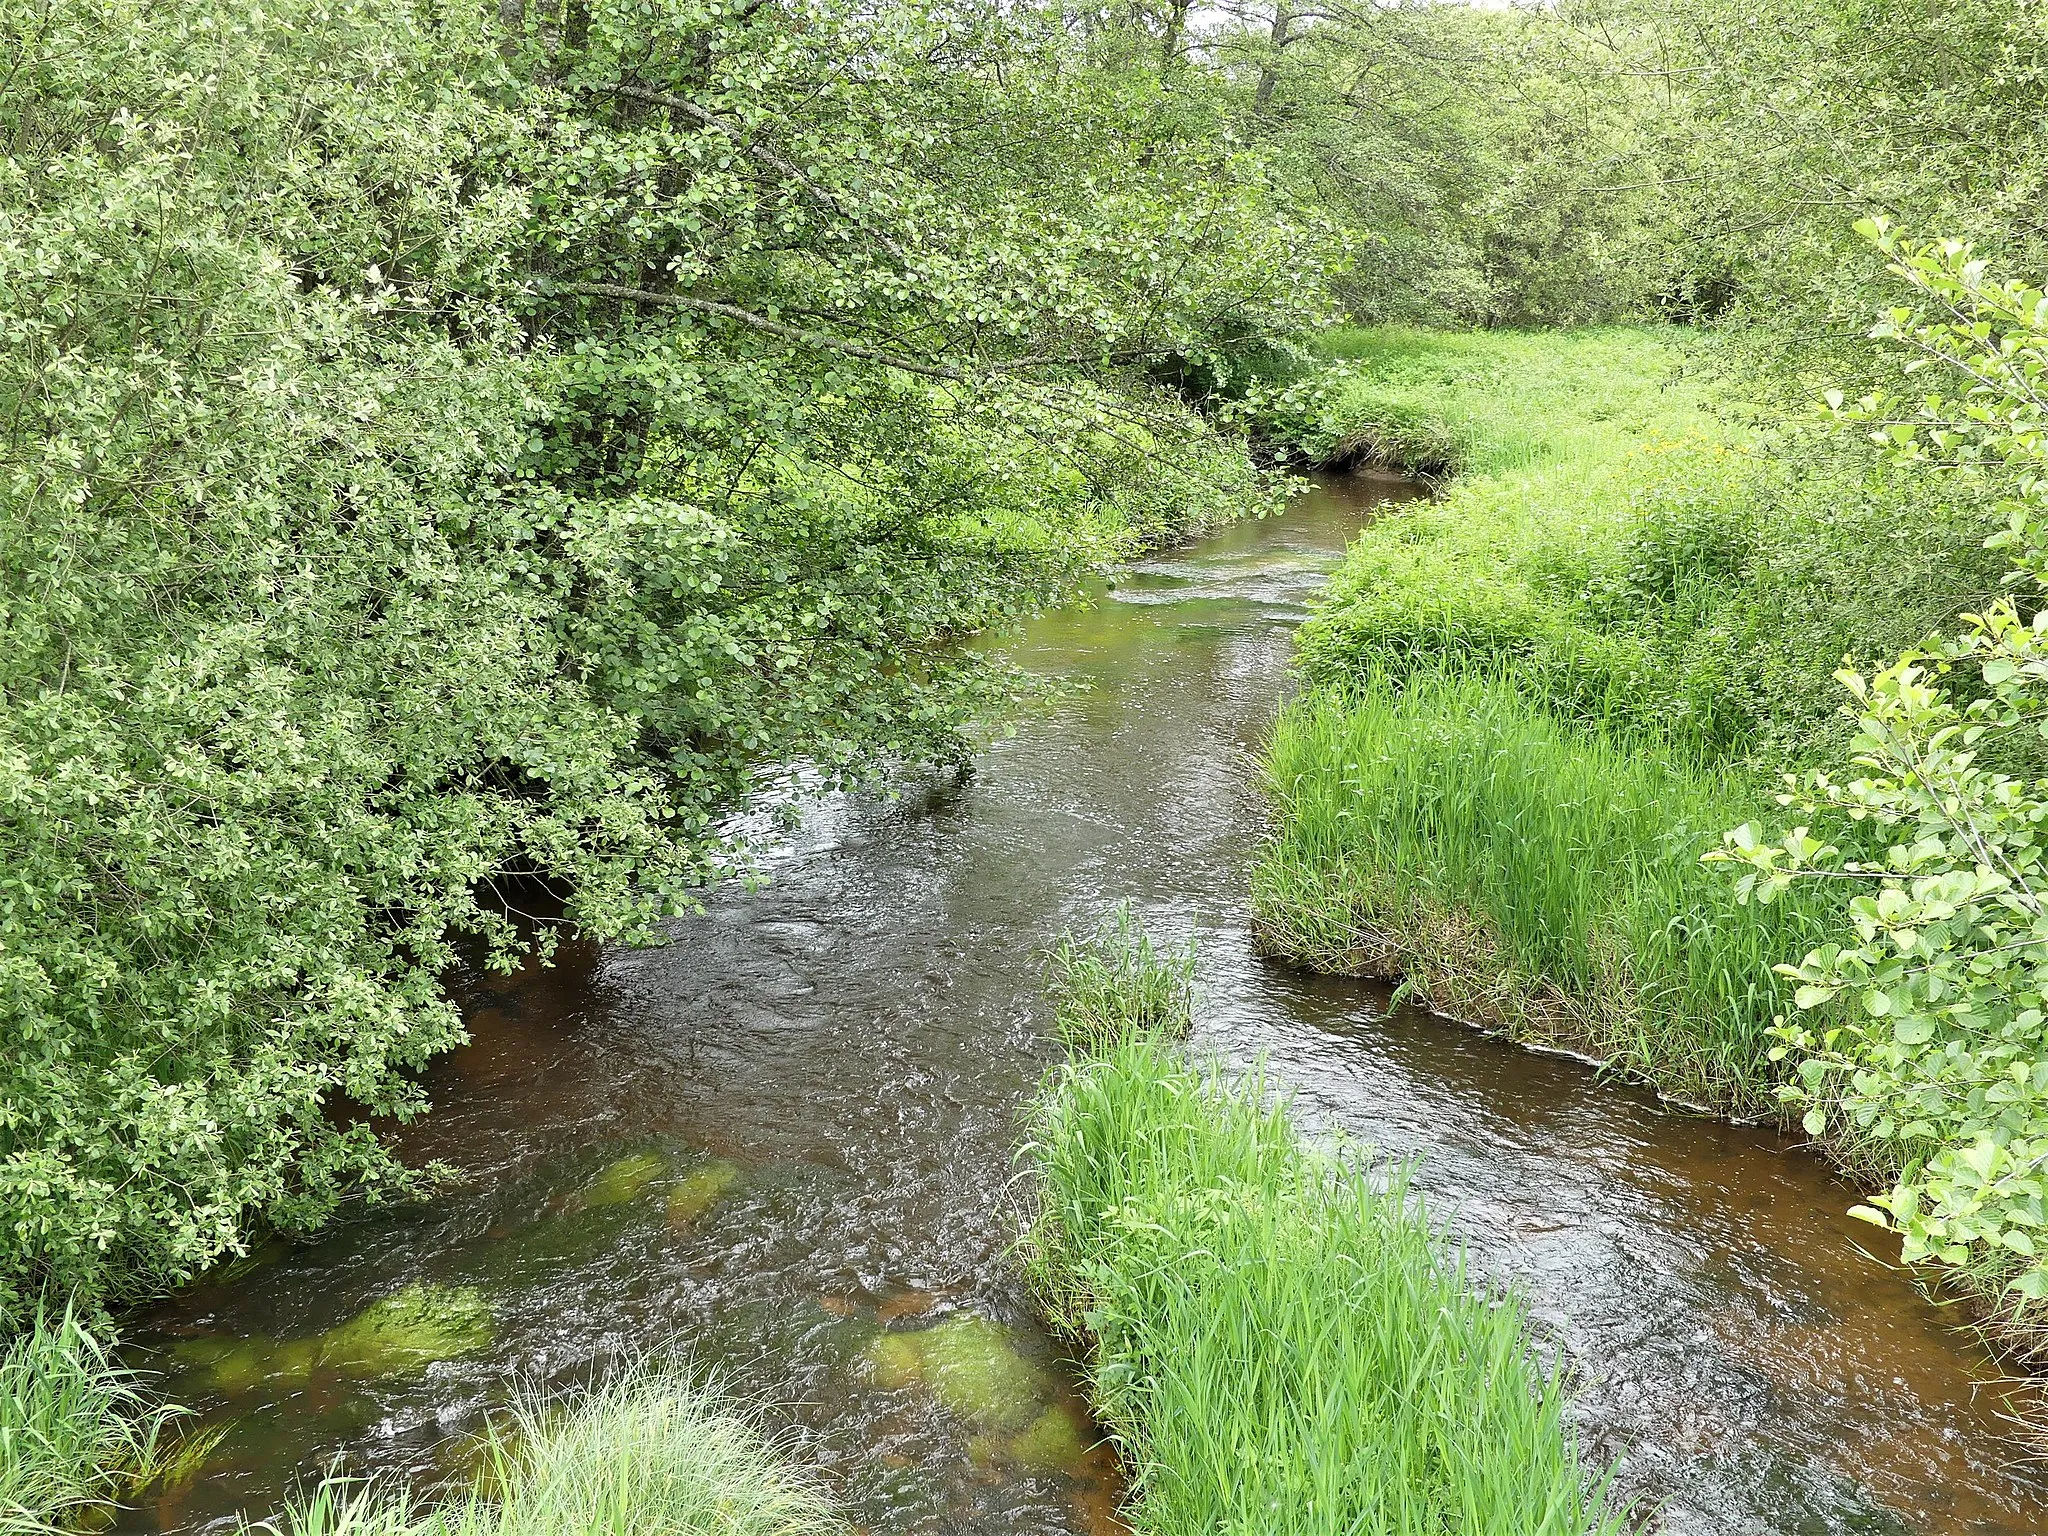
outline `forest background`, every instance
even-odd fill
[[[2025,0],[1686,0],[1657,6],[860,4],[847,0],[434,3],[0,0],[0,587],[7,595],[0,659],[0,1315],[145,1297],[279,1229],[424,1187],[378,1141],[379,1120],[423,1111],[414,1069],[463,1038],[440,979],[463,945],[502,965],[568,931],[641,942],[742,861],[723,820],[792,764],[820,785],[961,762],[1033,685],[972,640],[1063,600],[1133,550],[1278,505],[1287,465],[1375,456],[1422,470],[1480,472],[1504,439],[1399,382],[1418,357],[1462,389],[1499,354],[1430,352],[1414,326],[1498,333],[1631,322],[1657,334],[1572,376],[1587,418],[1656,411],[1680,387],[1736,454],[1679,451],[1610,492],[1628,516],[1586,531],[1571,481],[1509,563],[1546,602],[1521,629],[1445,609],[1345,633],[1342,584],[1304,662],[1344,710],[1424,707],[1413,680],[1500,682],[1564,746],[1743,776],[1730,826],[1773,774],[1877,754],[1859,821],[1919,829],[1894,869],[1880,846],[1751,834],[1729,846],[1767,896],[1815,865],[1897,889],[1882,919],[1813,898],[1825,952],[1744,950],[1756,1025],[1706,1087],[1733,1102],[1780,1099],[1911,1202],[1874,1211],[1920,1247],[2032,1292],[2046,1101],[2029,793],[1963,762],[1969,808],[1912,777],[1949,719],[1900,672],[1877,747],[1835,717],[1833,670],[1948,631],[1974,722],[2008,728],[2007,769],[2036,762],[2032,511],[2040,503],[2043,223],[2048,13]],[[1637,636],[1594,702],[1550,640],[1596,630]],[[1884,1040],[1768,1020],[1883,994]],[[1966,1173],[1992,1146],[1977,1185],[1915,1181],[1946,1153]],[[1631,1067],[1655,1078],[1683,1035],[1649,1035]],[[1957,968],[1894,964],[1920,941]],[[1693,825],[1688,870],[1722,829]]]

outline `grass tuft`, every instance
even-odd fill
[[[1068,932],[1055,943],[1048,960],[1048,992],[1055,1006],[1055,1030],[1068,1047],[1087,1053],[1132,1033],[1173,1032],[1185,1026],[1191,1004],[1195,954],[1192,943],[1175,952],[1155,943],[1124,902],[1102,919],[1094,933],[1084,939]]]
[[[1141,983],[1125,1006],[1098,1005],[1092,1055],[1076,1055],[1054,1073],[1035,1111],[1027,1151],[1045,1186],[1026,1248],[1028,1272],[1060,1324],[1091,1340],[1093,1401],[1118,1440],[1135,1485],[1126,1517],[1141,1536],[1254,1531],[1282,1536],[1346,1533],[1579,1536],[1623,1530],[1603,1478],[1589,1478],[1564,1415],[1568,1396],[1560,1371],[1533,1358],[1515,1298],[1481,1292],[1434,1238],[1421,1205],[1399,1173],[1377,1176],[1353,1157],[1310,1153],[1257,1081],[1231,1087],[1182,1063],[1167,1037],[1187,1021],[1148,1006]],[[1077,947],[1081,964],[1134,971],[1136,942],[1128,923]]]
[[[72,1527],[95,1512],[108,1508],[123,1489],[155,1467],[162,1430],[175,1411],[151,1403],[133,1373],[115,1363],[108,1346],[69,1308],[59,1317],[40,1316],[0,1354],[0,1536],[35,1536]]]
[[[844,1530],[823,1494],[783,1462],[776,1445],[753,1421],[678,1375],[657,1370],[633,1373],[599,1386],[567,1405],[548,1406],[528,1398],[491,1431],[484,1447],[484,1470],[473,1491],[435,1507],[424,1507],[409,1494],[371,1482],[330,1477],[287,1513],[251,1529],[275,1536],[826,1536]]]

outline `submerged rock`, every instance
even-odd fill
[[[200,1339],[187,1341],[176,1347],[177,1356],[209,1371],[213,1388],[233,1396],[247,1391],[265,1380],[301,1380],[320,1372],[359,1377],[388,1378],[420,1374],[434,1361],[472,1353],[489,1345],[493,1335],[493,1312],[488,1300],[479,1289],[415,1283],[368,1306],[351,1319],[317,1336],[280,1341],[261,1335],[242,1340]]]
[[[869,1344],[866,1354],[872,1378],[885,1389],[924,1385],[947,1409],[981,1429],[1019,1433],[1032,1424],[1052,1394],[1049,1374],[1019,1351],[1008,1329],[987,1319],[961,1315],[922,1331],[881,1333]]]
[[[682,1177],[670,1190],[667,1202],[667,1215],[670,1225],[677,1228],[687,1227],[724,1197],[739,1175],[738,1166],[720,1159],[694,1169]]]
[[[571,1202],[572,1209],[585,1210],[626,1204],[637,1198],[647,1186],[667,1170],[667,1160],[660,1154],[652,1151],[629,1155],[614,1162],[600,1172]]]
[[[1073,1469],[1085,1460],[1097,1437],[1077,1411],[1067,1404],[1055,1403],[1044,1409],[1023,1432],[1002,1444],[1000,1450],[1007,1459],[1033,1470],[1052,1471]]]
[[[416,1283],[369,1306],[356,1317],[320,1337],[319,1367],[353,1375],[385,1376],[415,1373],[437,1360],[470,1354],[489,1346],[493,1333],[493,1311],[485,1294],[473,1287],[446,1287]]]

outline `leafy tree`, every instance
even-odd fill
[[[1873,213],[1902,228],[1946,231],[2022,273],[2048,266],[2048,230],[2040,216],[2048,165],[2048,123],[2039,106],[2048,68],[2048,14],[2026,0],[1689,0],[1630,7],[1598,2],[1572,12],[1579,30],[1621,43],[1620,56],[1664,98],[1662,160],[1674,237],[1689,252],[1690,282],[1711,307],[1733,308],[1740,320],[1723,337],[1759,381],[1779,380],[1802,402],[1828,382],[1873,383],[1892,363],[1864,338],[1866,316],[1889,301],[1884,277],[1851,227]]]
[[[1338,290],[1355,317],[1477,324],[1571,324],[1637,312],[1668,280],[1662,176],[1651,132],[1652,91],[1608,49],[1562,23],[1550,10],[1246,0],[1206,41],[1220,73],[1234,84],[1244,137],[1271,148],[1280,166],[1344,223],[1356,255]]]
[[[1310,319],[1329,242],[1250,151],[1050,11],[701,0],[484,8],[294,0],[257,10],[212,0],[41,0],[0,11],[0,580],[5,582],[0,775],[0,1314],[55,1288],[127,1296],[179,1278],[237,1246],[252,1221],[312,1225],[346,1199],[413,1187],[372,1126],[424,1107],[411,1070],[462,1037],[439,977],[465,938],[500,963],[553,935],[514,922],[512,890],[537,878],[567,896],[566,920],[598,937],[648,941],[726,861],[716,824],[765,764],[808,759],[834,778],[957,758],[1018,682],[969,637],[1057,600],[1101,560],[1271,497],[1242,454],[1151,379],[1197,360],[1217,372]]]

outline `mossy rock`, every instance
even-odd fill
[[[720,1159],[694,1169],[672,1186],[667,1199],[667,1216],[671,1225],[678,1228],[687,1227],[720,1201],[738,1178],[740,1170],[734,1164]]]
[[[982,1467],[1006,1464],[1037,1473],[1087,1476],[1086,1460],[1093,1443],[1093,1437],[1070,1409],[1056,1404],[1043,1410],[1022,1433],[1011,1436],[983,1433],[971,1438],[967,1449],[971,1460]]]
[[[369,1306],[352,1319],[319,1337],[319,1367],[360,1376],[394,1376],[420,1373],[434,1361],[473,1353],[489,1346],[493,1336],[493,1312],[487,1297],[475,1287],[448,1287],[416,1283]]]
[[[1006,1442],[1002,1449],[1008,1459],[1032,1470],[1055,1471],[1075,1468],[1085,1459],[1096,1438],[1074,1410],[1066,1404],[1056,1403],[1044,1409],[1023,1432]]]
[[[586,1210],[622,1205],[637,1199],[647,1186],[667,1171],[667,1161],[661,1154],[651,1151],[629,1155],[614,1162],[601,1171],[571,1202],[573,1209]]]
[[[1039,1417],[1052,1388],[1045,1371],[1020,1352],[1009,1329],[979,1317],[959,1316],[925,1330],[878,1334],[865,1351],[871,1374],[878,1386],[895,1389],[922,1384],[951,1412],[984,1430],[1022,1432]]]
[[[241,1340],[194,1339],[175,1346],[178,1357],[208,1371],[214,1389],[232,1395],[243,1394],[266,1380],[305,1380],[318,1371],[358,1377],[400,1377],[420,1374],[434,1361],[472,1353],[490,1345],[493,1329],[493,1311],[483,1292],[471,1287],[447,1287],[417,1283],[374,1303],[335,1328],[315,1336],[281,1341],[261,1335]]]
[[[173,1349],[176,1357],[206,1371],[214,1389],[229,1395],[241,1395],[268,1379],[303,1380],[311,1375],[318,1360],[319,1338],[279,1341],[262,1334],[244,1339],[205,1338],[182,1341]]]

